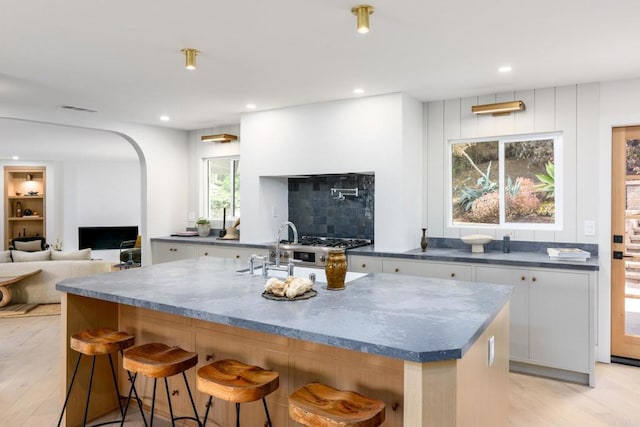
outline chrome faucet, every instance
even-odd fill
[[[280,246],[281,234],[284,229],[288,226],[292,229],[294,236],[294,244],[298,244],[298,232],[296,227],[291,221],[285,221],[280,227],[277,233],[276,239],[275,260],[275,266],[278,267],[280,266]]]

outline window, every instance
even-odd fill
[[[207,217],[210,219],[223,219],[223,209],[226,208],[226,214],[227,218],[236,217],[240,217],[240,200],[239,196],[240,186],[240,160],[236,157],[232,158],[216,158],[206,160],[207,170]]]
[[[456,226],[474,226],[489,225],[494,227],[540,229],[559,229],[561,224],[560,195],[561,188],[560,183],[561,172],[557,167],[560,163],[560,158],[562,138],[560,134],[513,136],[451,142],[450,149],[451,191],[451,225]]]

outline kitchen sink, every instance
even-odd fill
[[[317,283],[327,283],[326,275],[324,269],[298,266],[294,266],[293,274],[297,277],[303,277],[308,278],[311,273],[315,274]],[[345,283],[347,283],[367,275],[366,273],[352,272],[347,272],[345,278]],[[268,270],[268,277],[287,278],[287,271],[281,270]],[[261,275],[261,267],[256,267],[254,275]],[[248,274],[248,269],[244,269],[236,272],[239,274]]]

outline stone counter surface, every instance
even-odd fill
[[[379,273],[369,275],[348,283],[344,291],[328,291],[323,283],[316,283],[317,296],[308,300],[290,301],[273,301],[261,297],[264,280],[259,276],[237,275],[236,271],[247,264],[236,260],[211,257],[201,257],[145,267],[65,280],[55,286],[59,291],[188,317],[368,353],[417,362],[426,362],[461,358],[509,300],[512,288],[508,286]]]
[[[472,253],[470,247],[465,249],[453,248],[429,248],[424,252],[419,248],[404,252],[392,252],[376,250],[375,245],[351,249],[346,254],[379,257],[384,257],[414,260],[453,262],[502,265],[508,265],[521,267],[544,268],[595,271],[599,270],[599,260],[597,256],[593,256],[586,261],[556,261],[549,258],[544,247],[537,248],[539,251],[513,251],[507,254],[497,250],[488,250],[483,253]],[[258,244],[221,240],[214,237],[160,237],[151,239],[151,241],[182,243],[200,245],[217,245],[229,247],[239,247],[264,249],[268,243]]]

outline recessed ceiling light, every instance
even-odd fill
[[[160,118],[161,121],[169,121],[170,119],[171,118],[167,115],[161,115]]]
[[[12,156],[12,159],[15,160],[19,160],[19,156]]]
[[[365,92],[364,89],[360,88],[355,88],[353,91],[353,93],[359,95],[364,93]]]
[[[246,103],[246,108],[249,109],[255,109],[258,107],[255,104],[249,103],[247,105]]]
[[[513,70],[511,66],[502,66],[500,67],[499,67],[498,71],[502,73],[507,73]]]

